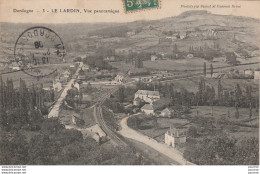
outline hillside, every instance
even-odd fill
[[[128,52],[129,50],[136,51],[154,52],[166,54],[172,54],[173,46],[176,44],[178,51],[184,52],[188,52],[191,47],[194,49],[207,48],[216,49],[221,52],[234,51],[241,55],[259,56],[259,35],[257,34],[259,30],[259,22],[257,19],[228,15],[219,15],[210,13],[206,11],[188,11],[177,16],[151,21],[138,21],[127,23],[98,23],[92,24],[88,23],[76,24],[33,24],[34,27],[36,25],[49,27],[59,34],[65,44],[68,53],[71,57],[75,53],[79,53],[86,54],[95,51],[100,45],[109,48],[115,49],[116,53]],[[1,43],[3,51],[1,56],[2,60],[12,58],[13,49],[15,41],[21,32],[32,26],[32,24],[8,23],[1,23]]]
[[[160,20],[143,23],[142,29],[139,33],[129,37],[129,40],[137,42],[133,45],[134,49],[140,50],[155,51],[155,52],[160,51],[172,50],[172,45],[175,43],[180,51],[188,51],[190,46],[197,47],[205,47],[205,45],[209,47],[214,47],[214,45],[219,45],[219,49],[226,51],[236,51],[240,52],[243,50],[250,53],[258,49],[259,37],[257,33],[259,30],[259,21],[252,18],[240,17],[228,15],[218,15],[209,13],[206,11],[191,11],[180,14],[181,15]],[[167,42],[159,44],[159,38],[171,38],[173,43],[167,43]],[[180,39],[176,38],[176,35],[180,35]],[[133,22],[129,27],[134,26]]]

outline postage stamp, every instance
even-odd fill
[[[64,56],[66,55],[66,51],[62,40],[57,33],[50,29],[45,27],[39,26],[35,26],[37,27],[32,27],[22,32],[16,41],[14,49],[14,56],[17,63],[22,71],[31,76],[39,78],[50,75],[56,71],[56,65],[60,63],[64,60]]]
[[[122,0],[124,1],[124,5],[125,11],[126,13],[131,12],[133,12],[139,10],[143,10],[159,8],[160,6],[160,0]]]

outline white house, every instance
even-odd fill
[[[142,90],[138,90],[135,94],[134,101],[137,98],[139,98],[143,100],[148,103],[153,103],[155,101],[159,100],[160,98],[159,92],[157,91]]]
[[[57,81],[55,81],[57,82],[53,81],[53,87],[54,91],[57,91],[58,92],[62,90],[62,86],[61,82]]]
[[[151,61],[156,61],[158,58],[156,55],[151,55]]]
[[[77,90],[80,91],[80,87],[79,83],[75,82],[73,83],[75,84],[73,84],[75,88],[79,89]]]
[[[260,77],[260,71],[255,71],[254,74],[254,79],[258,79],[259,81]]]
[[[125,75],[123,74],[117,74],[116,78],[115,76],[115,81],[118,83],[124,83],[125,81]]]
[[[149,104],[145,104],[141,109],[141,111],[148,115],[154,115],[154,109],[153,105]]]
[[[17,63],[18,62],[12,62],[9,66],[10,69],[15,70],[20,70],[21,69]]]
[[[161,111],[160,116],[163,117],[171,117],[172,116],[174,111],[168,108],[165,108],[165,109]]]
[[[188,54],[187,57],[188,58],[190,59],[194,57],[193,54]]]
[[[84,71],[89,70],[89,68],[90,70],[89,65],[83,64],[82,69]]]
[[[170,146],[175,147],[177,146],[175,145],[181,144],[186,142],[186,130],[183,130],[174,128],[170,128],[170,130],[168,130],[165,134],[165,143]]]
[[[250,69],[246,69],[248,70],[244,70],[244,72],[245,76],[249,77],[253,77],[254,75],[254,71]]]

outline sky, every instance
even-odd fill
[[[160,9],[145,10],[137,11],[133,13],[125,13],[123,0],[52,0],[0,0],[0,22],[29,23],[83,23],[106,22],[129,22],[139,20],[155,20],[178,15],[183,12],[190,10],[207,10],[215,14],[242,16],[255,18],[259,19],[260,13],[260,1],[244,1],[220,0],[216,1],[208,0],[160,0]],[[73,9],[80,9],[81,13],[42,13],[43,9],[50,11],[53,9]],[[119,10],[119,13],[114,14],[100,13],[102,14],[84,13],[84,9],[95,10]],[[235,5],[241,8],[202,8],[201,5],[207,6],[220,5]],[[33,10],[33,13],[23,13],[13,12],[14,9],[21,10]],[[183,8],[180,6],[188,6],[194,6],[198,4],[199,8]]]

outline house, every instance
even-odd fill
[[[246,69],[245,71],[244,69],[244,73],[245,77],[254,77],[254,71],[250,69]]]
[[[188,58],[190,59],[194,57],[193,54],[188,54],[187,57]]]
[[[18,66],[17,62],[12,62],[9,66],[10,69],[15,70],[20,70],[21,69],[19,65]]]
[[[159,59],[158,58],[156,55],[151,55],[151,61],[155,61]]]
[[[254,79],[255,79],[259,80],[260,78],[260,71],[258,70],[257,72],[257,69],[254,73]]]
[[[106,133],[100,128],[98,124],[96,124],[88,128],[85,128],[88,130],[95,133],[100,137],[105,137],[106,135]]]
[[[154,115],[154,109],[153,105],[149,104],[145,104],[141,109],[141,111],[148,115]]]
[[[213,73],[212,76],[212,78],[216,78],[219,79],[224,77],[225,73]]]
[[[153,103],[155,101],[159,100],[160,98],[159,92],[157,91],[142,90],[138,90],[135,94],[134,101],[137,98],[139,98],[143,100],[148,103]]]
[[[78,90],[79,92],[80,88],[79,83],[75,82],[73,83],[75,84],[73,84],[75,88],[79,89]]]
[[[111,62],[116,60],[115,56],[109,56],[105,58],[104,57],[104,61],[108,61]]]
[[[172,117],[174,113],[174,111],[172,109],[166,108],[165,109],[161,111],[160,116],[163,117]]]
[[[90,69],[89,65],[83,64],[82,68],[80,68],[84,71],[88,71]]]
[[[172,43],[172,39],[170,38],[159,38],[159,44],[165,44],[163,43],[170,44]]]
[[[187,36],[187,32],[185,31],[180,31],[179,36],[180,39],[185,39]]]
[[[116,78],[115,76],[115,81],[118,83],[124,83],[126,81],[125,76],[124,74],[120,73],[121,74],[117,74]]]
[[[54,91],[58,92],[62,90],[62,85],[60,81],[53,81],[53,87]]]
[[[176,147],[176,145],[182,144],[186,142],[186,130],[182,129],[170,128],[170,130],[168,130],[165,134],[165,143],[170,146],[175,147]]]
[[[131,31],[127,32],[126,34],[128,37],[136,35],[135,34],[135,32]]]
[[[71,63],[70,68],[75,68],[75,66],[76,65],[72,64]]]
[[[171,99],[170,98],[162,97],[158,100],[157,100],[152,103],[155,109],[157,110],[161,110],[169,106],[171,102]]]
[[[81,68],[78,73],[78,79],[83,80],[86,78],[85,72],[81,69],[83,68]]]
[[[68,81],[70,79],[71,75],[70,71],[68,70],[67,70],[63,72],[62,73],[60,76],[60,80],[63,81]]]

